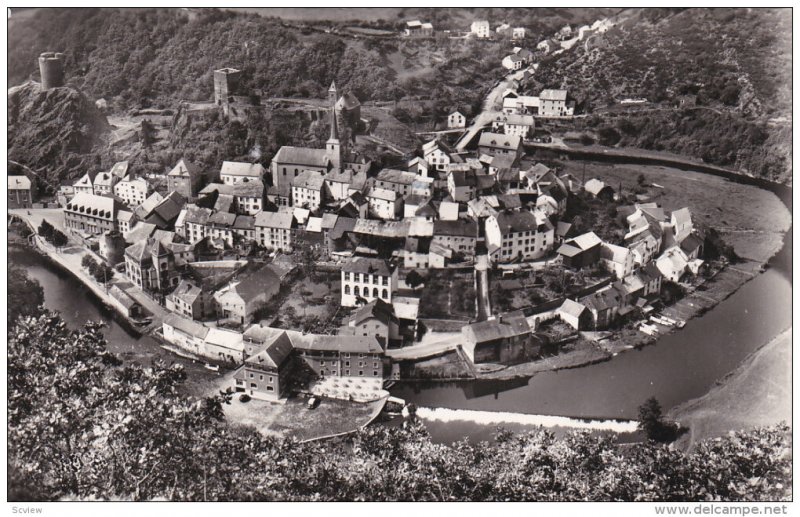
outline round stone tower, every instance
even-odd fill
[[[38,58],[41,78],[41,86],[43,90],[47,90],[51,88],[64,86],[64,54],[55,52],[46,52],[41,54]]]

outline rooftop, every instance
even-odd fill
[[[257,179],[261,178],[264,172],[264,168],[261,164],[257,163],[236,162],[230,161],[224,161],[219,174],[224,175],[246,177]]]
[[[492,341],[499,339],[510,338],[525,334],[530,333],[531,329],[525,317],[519,313],[514,315],[498,316],[496,319],[483,321],[462,327],[462,332],[467,340],[476,343],[480,343]]]
[[[390,276],[394,268],[390,263],[382,259],[362,257],[353,257],[343,265],[342,271],[346,272],[375,274],[383,276]]]

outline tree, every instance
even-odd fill
[[[406,276],[405,283],[415,291],[416,291],[416,288],[423,284],[425,280],[424,277],[415,270],[411,270]]]
[[[638,429],[643,432],[651,440],[663,442],[672,441],[676,437],[677,427],[674,423],[666,422],[663,417],[660,404],[655,397],[649,397],[639,408],[639,418]]]
[[[55,229],[46,219],[43,219],[42,222],[38,228],[37,233],[50,243]]]
[[[640,173],[637,178],[637,184],[640,186],[646,186],[646,179],[644,175],[645,174]]]
[[[37,281],[30,279],[24,270],[18,267],[9,264],[7,269],[8,289],[8,293],[7,318],[10,326],[14,323],[19,316],[27,316],[39,313],[39,307],[44,301],[44,295],[42,287]]]
[[[69,241],[66,235],[62,232],[58,230],[54,230],[53,237],[52,235],[53,240],[53,244],[58,248],[60,248],[68,244]]]

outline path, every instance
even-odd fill
[[[477,256],[475,267],[476,285],[476,293],[478,316],[478,321],[486,321],[491,315],[491,308],[489,290],[489,277],[488,273],[489,265],[489,260],[488,255],[482,254]]]
[[[16,216],[35,228],[45,219],[66,234],[73,244],[57,250],[47,243],[40,243],[39,248],[60,265],[69,271],[94,292],[106,304],[116,306],[116,302],[107,292],[106,286],[96,282],[82,267],[83,256],[88,255],[97,260],[98,256],[75,242],[70,233],[65,230],[64,225],[63,211],[59,209],[35,209],[23,210],[10,210],[9,214]],[[127,277],[117,272],[114,279],[109,282],[107,288],[116,285],[130,296],[149,312],[153,315],[153,326],[160,327],[163,319],[171,313],[133,284],[128,281]]]
[[[431,343],[415,345],[398,349],[390,349],[386,351],[386,355],[393,360],[412,360],[439,355],[451,351],[455,350],[462,341],[460,333],[454,333],[454,335],[448,339]]]
[[[525,70],[508,73],[503,79],[501,79],[497,84],[489,93],[484,100],[482,110],[473,120],[472,124],[465,133],[459,140],[455,146],[457,151],[463,151],[466,147],[485,126],[491,123],[496,115],[502,113],[502,111],[496,110],[495,106],[500,99],[505,90],[512,87],[515,80],[519,80],[524,76]]]

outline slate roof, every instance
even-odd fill
[[[195,302],[198,297],[202,294],[202,289],[198,286],[184,279],[183,279],[178,286],[169,296],[177,298],[191,305]]]
[[[8,190],[29,190],[31,187],[31,180],[24,175],[22,176],[8,176]]]
[[[168,176],[177,177],[196,177],[198,173],[196,167],[190,162],[184,159],[178,160],[178,162],[168,174]]]
[[[114,220],[121,205],[113,197],[100,196],[83,192],[75,195],[66,205],[66,210],[74,212],[112,221]]]
[[[193,320],[182,317],[176,314],[169,314],[164,319],[164,324],[171,326],[187,334],[201,339],[205,339],[209,333],[209,328]]]
[[[298,188],[303,188],[311,190],[321,191],[325,181],[325,177],[320,172],[313,170],[305,170],[292,180],[292,186]]]
[[[416,180],[416,174],[412,172],[393,169],[381,169],[375,178],[375,181],[380,181],[400,184],[403,185],[410,185]]]
[[[510,233],[518,233],[524,231],[537,231],[542,226],[547,226],[542,222],[538,221],[536,216],[532,212],[526,211],[520,211],[518,212],[505,212],[499,213],[496,217],[500,230],[503,235]]]
[[[326,149],[321,149],[287,146],[282,146],[273,159],[274,162],[279,163],[304,166],[325,167],[330,163]]]
[[[575,301],[568,299],[567,298],[559,308],[559,312],[562,312],[577,318],[586,310],[585,306]]]
[[[246,303],[255,299],[266,292],[273,291],[274,285],[280,286],[280,278],[269,264],[246,275],[243,275],[234,288],[235,290]]]
[[[377,187],[373,187],[375,188],[370,189],[367,195],[368,198],[373,198],[382,200],[395,202],[399,196],[397,192],[392,190]]]
[[[391,304],[388,303],[377,297],[375,300],[364,305],[355,312],[351,318],[351,324],[358,325],[369,318],[375,318],[387,325],[394,319],[396,318]]]
[[[285,229],[291,229],[294,217],[291,213],[277,212],[269,212],[261,211],[256,214],[254,220],[254,227],[261,227]]]
[[[291,354],[294,348],[291,341],[286,332],[282,332],[265,343],[263,347],[256,353],[246,359],[245,364],[260,367],[266,367],[278,369]]]
[[[541,91],[539,98],[543,100],[558,101],[566,101],[567,95],[567,90],[553,89],[546,89]]]
[[[497,133],[487,132],[482,132],[479,142],[479,147],[485,147],[517,150],[522,146],[522,139],[518,136],[514,136]]]
[[[239,197],[255,197],[259,198],[263,197],[264,185],[262,181],[257,179],[252,179],[244,181],[231,185],[232,184],[210,183],[200,191],[201,194],[209,194],[216,190],[221,195],[229,195]]]
[[[383,276],[391,276],[392,272],[394,268],[387,261],[382,259],[363,257],[353,257],[343,265],[342,271],[346,272],[375,274]]]
[[[384,349],[375,337],[351,336],[316,335],[308,339],[294,343],[296,348],[303,350],[322,351],[331,351],[355,353],[382,353]]]
[[[220,171],[220,175],[236,176],[257,179],[261,179],[264,172],[264,168],[261,164],[257,163],[236,162],[230,161],[224,161]]]
[[[477,223],[474,221],[469,221],[461,219],[454,221],[446,221],[438,220],[433,222],[433,227],[434,235],[439,236],[454,236],[476,238],[477,234]]]
[[[462,332],[467,340],[477,344],[492,341],[511,338],[532,332],[525,317],[520,314],[511,315],[499,316],[493,320],[487,320],[462,327]]]

